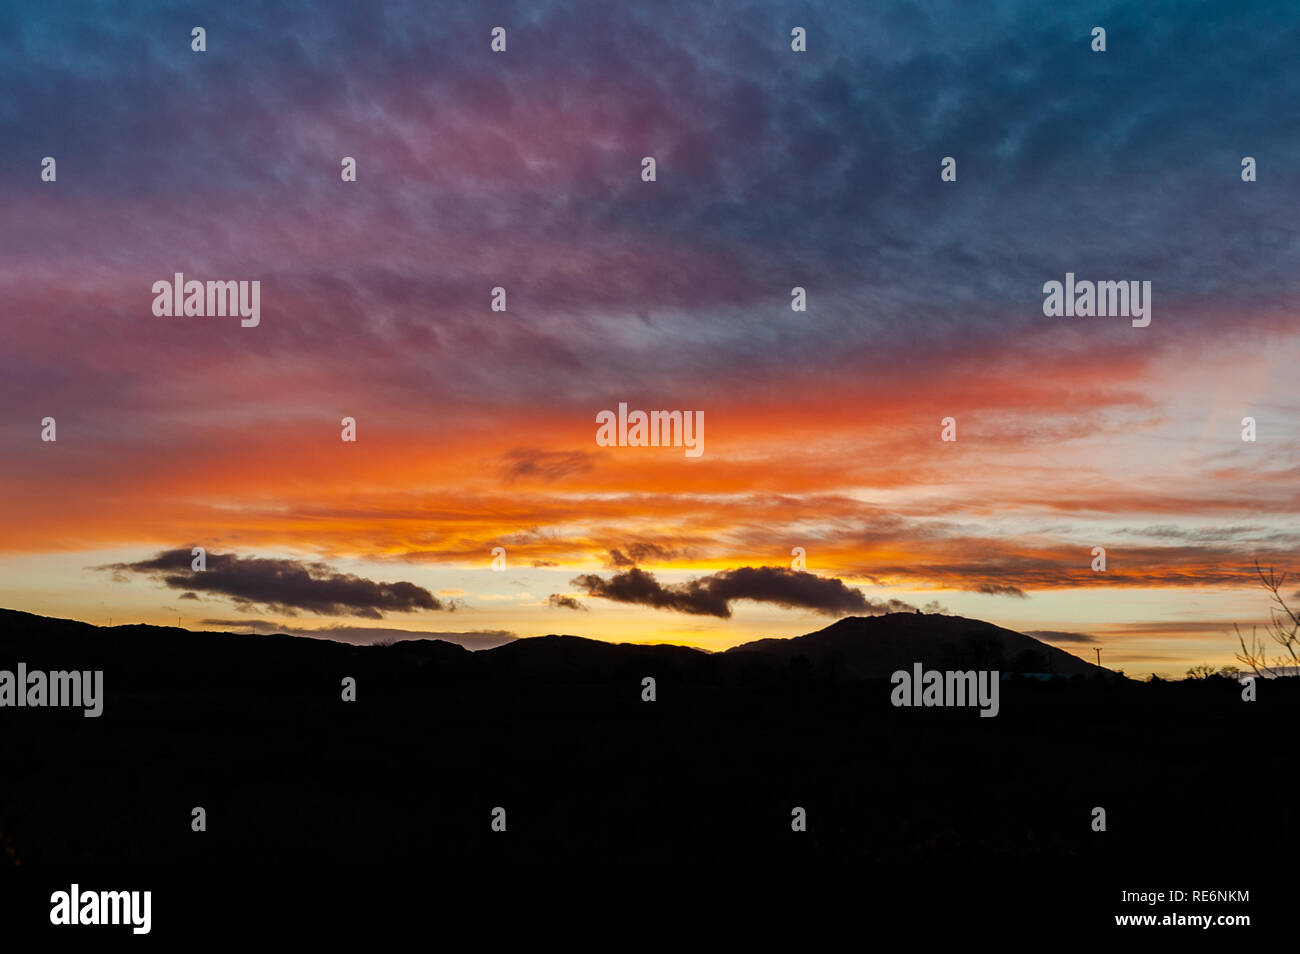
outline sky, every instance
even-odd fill
[[[1300,187],[1300,10],[1283,3],[493,3],[268,3],[9,3],[0,19],[0,606],[87,621],[305,633],[362,642],[404,634],[461,634],[473,646],[550,633],[721,649],[758,637],[803,635],[842,617],[916,608],[993,621],[1133,675],[1233,663],[1232,629],[1269,618],[1253,563],[1300,572],[1297,202]],[[1044,284],[1080,279],[1151,282],[1151,321],[1044,315]],[[260,282],[260,319],[155,315],[153,284],[185,278]],[[600,445],[597,414],[619,407],[702,413],[704,449]],[[1093,27],[1107,29],[1107,51],[1091,50]],[[956,159],[957,181],[941,180],[942,158]],[[356,159],[356,182],[342,181],[342,157]],[[791,309],[793,287],[806,289],[807,311]],[[806,30],[806,52],[791,50],[793,28]]]

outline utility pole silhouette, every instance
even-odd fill
[[[1097,664],[1100,668],[1101,663],[1100,662],[1100,658],[1101,650],[1099,647],[1095,647],[1095,652],[1097,655]]]

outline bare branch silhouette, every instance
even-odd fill
[[[1262,568],[1257,559],[1255,565],[1260,581],[1271,597],[1270,617],[1263,636],[1258,633],[1258,626],[1252,626],[1249,641],[1239,626],[1234,625],[1240,649],[1236,658],[1258,676],[1275,677],[1285,668],[1300,668],[1300,619],[1281,593],[1289,574],[1275,572],[1274,567]],[[1273,643],[1282,650],[1271,648]],[[1270,661],[1270,650],[1274,654]]]

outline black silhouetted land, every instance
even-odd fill
[[[440,865],[532,859],[550,865],[716,861],[813,868],[842,865],[861,871],[961,864],[1017,866],[1037,859],[1127,882],[1154,864],[1242,882],[1256,852],[1290,853],[1296,842],[1295,806],[1262,798],[1289,774],[1290,749],[1277,743],[1300,709],[1296,680],[1268,681],[1251,704],[1228,678],[1178,683],[1134,683],[1024,635],[972,620],[914,613],[840,621],[817,633],[791,640],[762,640],[715,654],[677,646],[616,645],[569,636],[522,639],[479,653],[430,639],[364,647],[298,637],[205,633],[150,626],[103,627],[0,610],[0,668],[105,670],[104,715],[86,720],[79,710],[0,709],[0,827],[23,863],[390,861]],[[981,719],[977,709],[894,708],[888,674],[918,661],[930,668],[996,668],[1009,673],[1057,673],[1055,680],[1015,675],[1001,683],[1000,715]],[[207,809],[208,832],[190,831],[192,807]],[[494,806],[507,808],[507,833],[489,830]],[[790,831],[794,806],[807,809],[808,832]],[[1106,808],[1108,832],[1091,831],[1093,806]],[[357,702],[341,701],[341,679],[357,679]],[[640,700],[645,675],[657,679],[657,702]]]

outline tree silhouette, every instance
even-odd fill
[[[1300,617],[1289,606],[1281,591],[1288,577],[1287,573],[1276,573],[1271,566],[1266,570],[1256,561],[1255,566],[1262,585],[1271,594],[1270,620],[1265,626],[1265,636],[1260,636],[1257,626],[1252,626],[1249,642],[1239,626],[1234,625],[1240,649],[1235,658],[1258,676],[1277,676],[1282,668],[1300,667]],[[1273,651],[1275,655],[1269,660],[1270,642],[1281,648],[1281,652]]]

